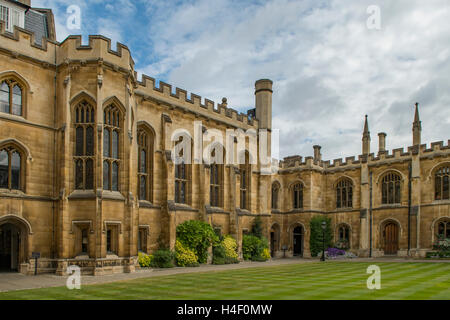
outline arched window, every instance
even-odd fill
[[[450,221],[444,220],[442,221],[440,221],[437,226],[437,232],[438,240],[450,239]]]
[[[336,207],[339,208],[351,208],[352,206],[352,199],[353,191],[352,182],[348,179],[342,179],[344,180],[339,181],[336,187]]]
[[[448,165],[444,167],[442,167],[436,171],[435,176],[435,199],[438,200],[449,200],[450,198],[450,189],[449,185],[450,175],[450,166]]]
[[[272,193],[271,199],[272,197],[271,205],[272,209],[278,209],[279,192],[280,188],[279,184],[276,182],[275,181],[272,185],[272,190],[271,195]]]
[[[293,187],[292,193],[293,197],[293,208],[295,209],[299,209],[303,208],[303,187],[302,183],[296,183]]]
[[[188,150],[184,151],[183,144],[187,144],[190,139],[186,136],[180,136],[178,140],[175,145],[175,149],[180,151],[179,152],[175,160],[175,203],[186,204],[188,203],[188,190],[190,174],[190,164],[186,163],[185,153],[190,154]]]
[[[94,152],[95,148],[94,143],[94,136],[95,132],[94,128],[95,124],[95,111],[94,107],[84,100],[75,107],[75,153],[74,157],[75,169],[75,190],[94,190]]]
[[[23,190],[23,178],[24,176],[22,166],[22,154],[13,146],[7,146],[0,149],[0,189],[19,190]]]
[[[348,249],[350,246],[350,228],[347,226],[349,225],[342,224],[344,225],[340,225],[338,229],[338,240],[336,244],[339,248],[344,249]]]
[[[221,195],[220,197],[222,179],[221,174],[222,169],[220,165],[215,163],[211,165],[210,184],[210,205],[216,207],[222,206],[221,205]]]
[[[210,162],[212,162],[210,166],[210,205],[214,207],[219,207],[223,206],[223,198],[222,194],[223,190],[223,158],[221,159],[219,158],[223,157],[222,146],[217,145],[212,149],[211,154],[211,158]]]
[[[15,115],[22,116],[23,102],[23,89],[21,85],[16,81],[12,79],[5,79],[0,84],[0,112],[7,113]]]
[[[175,202],[183,204],[187,203],[187,196],[186,198],[188,180],[186,166],[188,165],[186,165],[183,160],[182,162],[175,165]]]
[[[396,204],[400,203],[401,199],[401,176],[396,173],[388,173],[383,177],[382,182],[382,204]]]
[[[249,158],[249,153],[245,151],[245,160],[243,164],[240,164],[240,208],[243,209],[250,210],[251,206],[250,207],[250,202],[251,174],[251,166]]]
[[[120,138],[122,118],[121,112],[119,110],[115,105],[111,104],[105,108],[104,113],[103,140],[103,189],[111,191],[119,191],[119,179],[120,157]]]
[[[143,127],[138,129],[138,176],[139,200],[152,201],[153,175],[153,134],[147,130]]]

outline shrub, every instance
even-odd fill
[[[264,238],[263,237],[263,232],[262,221],[259,215],[254,219],[251,230],[251,235],[252,235],[260,239]]]
[[[208,248],[212,245],[217,244],[219,240],[213,229],[209,224],[202,221],[195,220],[191,220],[183,223],[177,226],[176,230],[177,238],[183,245],[183,246],[192,250],[198,258],[198,263],[206,263],[208,256]]]
[[[237,251],[237,245],[236,241],[233,237],[229,236],[225,236],[221,242],[213,247],[213,264],[228,264],[239,263]]]
[[[216,265],[226,264],[226,251],[222,243],[213,247],[213,259],[212,263]]]
[[[270,259],[270,253],[268,249],[268,241],[264,238],[261,239],[253,235],[244,235],[242,245],[243,256],[244,260],[261,261],[265,261]],[[263,252],[267,248],[268,255]]]
[[[233,260],[237,262],[238,262],[237,243],[235,239],[233,237],[229,236],[225,236],[222,242],[224,247],[227,259]]]
[[[181,242],[177,240],[175,246],[175,258],[177,266],[184,267],[194,267],[199,265],[198,260],[198,258],[193,251],[188,248],[185,247]]]
[[[264,260],[265,261],[269,260],[271,258],[270,251],[268,248],[264,248],[262,253],[262,257]]]
[[[138,257],[138,262],[140,266],[140,267],[147,268],[151,266],[151,262],[153,257],[152,255],[148,255],[142,252],[139,252]]]
[[[322,251],[323,243],[323,231],[321,225],[324,220],[327,223],[325,231],[325,248],[332,247],[332,240],[331,219],[323,216],[316,216],[311,219],[310,224],[310,231],[311,229],[310,238],[310,247],[311,255],[314,257],[318,255],[318,253]]]
[[[156,251],[155,250],[151,263],[151,267],[156,268],[170,268],[174,267],[174,253],[168,249],[160,249]]]

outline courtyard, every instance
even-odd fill
[[[450,265],[449,261],[435,262],[419,262],[407,260],[367,259],[358,259],[347,261],[333,261],[321,262],[314,260],[282,259],[264,263],[249,263],[225,266],[202,266],[198,268],[179,268],[163,270],[143,270],[134,274],[127,274],[97,277],[82,276],[82,286],[80,290],[68,290],[65,285],[65,277],[45,275],[36,277],[44,288],[6,291],[2,283],[10,274],[0,274],[0,292],[0,300],[31,299],[42,299],[46,300],[61,299],[67,300],[102,299],[123,300],[127,299],[208,300],[267,300],[371,300],[375,299],[392,300],[417,300],[421,299],[450,300]],[[372,265],[378,266],[381,271],[381,289],[368,290],[367,279],[372,275],[367,273],[367,268]],[[23,275],[16,283],[29,282],[31,288],[33,277]]]

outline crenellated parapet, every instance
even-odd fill
[[[326,161],[314,162],[313,157],[306,157],[303,162],[303,157],[298,155],[286,157],[280,162],[280,173],[287,172],[294,170],[303,170],[310,169],[319,170],[326,172],[353,170],[361,167],[361,163],[366,163],[370,166],[375,166],[406,162],[407,161],[411,161],[413,155],[417,154],[421,156],[421,158],[431,159],[435,157],[450,156],[450,141],[449,139],[446,146],[443,141],[430,143],[429,147],[425,144],[420,145],[419,148],[412,146],[408,147],[406,152],[404,148],[397,148],[390,151],[386,150],[377,154],[372,153],[365,155],[346,157],[345,160],[341,158],[335,159],[333,161],[327,160]]]
[[[35,44],[35,35],[34,33],[14,25],[13,33],[6,31],[4,22],[0,20],[0,51],[10,55],[14,58],[26,59],[30,60],[34,63],[45,65],[46,67],[55,65],[56,57],[58,53],[59,44],[57,42],[43,38],[41,45]]]
[[[221,104],[217,104],[217,108],[214,102],[206,98],[204,98],[202,102],[202,97],[193,93],[189,94],[186,90],[176,87],[174,90],[173,86],[164,82],[160,81],[157,87],[155,79],[144,74],[141,81],[137,81],[136,87],[134,93],[139,96],[142,96],[144,100],[154,100],[158,103],[164,102],[192,113],[209,117],[232,124],[237,127],[253,128],[258,129],[258,120],[251,116],[245,113],[241,113],[232,108],[228,108],[226,98],[223,99]]]
[[[78,35],[73,35],[66,38],[63,42],[59,44],[59,50],[57,58],[57,63],[58,65],[67,61],[96,61],[100,59],[115,66],[115,69],[122,69],[134,73],[134,63],[129,48],[121,43],[117,43],[117,49],[113,51],[111,44],[111,39],[98,35],[93,35],[89,36],[89,41],[87,45],[82,45],[82,37]]]

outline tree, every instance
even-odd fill
[[[323,237],[322,222],[324,221],[326,222],[325,235],[325,250],[333,245],[332,241],[333,235],[332,237],[331,219],[327,217],[323,216],[316,216],[311,219],[310,224],[310,231],[311,229],[310,238],[310,250],[313,257],[317,256],[318,253],[322,251],[323,245]]]

